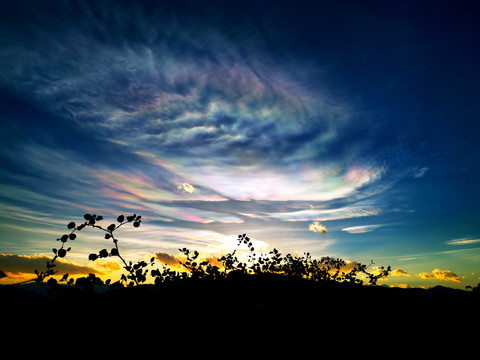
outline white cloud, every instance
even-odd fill
[[[326,227],[324,225],[317,221],[313,221],[308,227],[310,231],[315,232],[322,233],[320,234],[324,235],[328,232]]]
[[[184,182],[185,183],[180,184],[177,188],[182,191],[184,192],[191,193],[195,192],[197,189],[192,185],[188,183]]]

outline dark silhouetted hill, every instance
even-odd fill
[[[405,289],[340,283],[318,283],[280,276],[243,276],[235,279],[221,280],[197,280],[189,279],[177,283],[114,288],[105,285],[83,288],[58,285],[53,289],[46,285],[33,284],[14,286],[1,285],[0,290],[3,311],[13,315],[5,326],[20,329],[27,324],[49,324],[62,323],[104,326],[114,329],[146,328],[156,326],[180,330],[195,329],[205,335],[205,331],[230,331],[241,329],[252,332],[291,331],[308,331],[308,336],[330,334],[363,334],[367,331],[377,331],[381,334],[439,335],[456,334],[472,331],[472,325],[479,326],[479,296],[471,292],[441,287],[435,287],[428,290],[416,288]]]

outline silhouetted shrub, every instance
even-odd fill
[[[468,290],[472,290],[470,291],[475,294],[480,295],[480,283],[478,283],[477,286],[466,286],[467,291]]]
[[[308,251],[303,256],[283,255],[276,249],[265,253],[256,253],[251,240],[245,233],[237,236],[238,245],[246,246],[246,254],[236,249],[216,259],[215,263],[207,260],[202,261],[199,252],[183,248],[178,250],[185,257],[180,263],[185,271],[175,271],[162,263],[163,268],[154,267],[154,259],[132,263],[121,256],[115,231],[129,222],[138,227],[142,221],[140,216],[118,216],[117,222],[106,226],[101,226],[102,216],[85,214],[84,221],[78,226],[72,222],[67,225],[69,232],[58,238],[60,246],[52,250],[55,255],[43,272],[36,271],[37,278],[33,281],[44,286],[30,284],[25,287],[0,286],[0,297],[6,309],[14,309],[17,318],[9,324],[23,324],[35,317],[37,322],[47,323],[52,320],[52,314],[60,319],[74,316],[79,323],[90,323],[107,320],[112,328],[149,329],[152,313],[167,326],[177,323],[182,331],[193,324],[201,324],[203,331],[209,323],[214,331],[219,327],[243,326],[249,333],[255,329],[272,331],[278,328],[287,331],[306,329],[305,324],[319,324],[312,332],[318,338],[316,330],[321,329],[324,334],[339,334],[348,329],[354,337],[366,325],[380,329],[390,327],[402,332],[416,330],[418,334],[461,328],[480,321],[480,314],[477,308],[479,285],[467,291],[450,292],[419,289],[403,289],[375,286],[378,280],[387,276],[392,269],[381,267],[372,271],[373,262],[366,265],[329,257],[314,260]],[[103,232],[105,239],[113,241],[112,249],[103,249],[88,256],[92,262],[100,258],[117,257],[123,262],[125,272],[117,283],[102,279],[92,274],[72,280],[67,273],[58,281],[53,278],[56,259],[65,257],[71,249],[69,245],[85,227],[91,227]],[[459,317],[457,312],[444,312],[445,308],[468,309],[468,314]],[[151,285],[147,280],[147,274],[154,280]]]
[[[300,257],[289,254],[284,256],[275,248],[267,254],[256,254],[250,238],[245,234],[240,234],[237,239],[238,245],[246,245],[249,251],[246,262],[239,261],[235,250],[216,259],[223,264],[223,268],[211,264],[208,260],[199,262],[199,252],[183,248],[178,250],[187,258],[184,262],[180,262],[187,272],[177,272],[164,265],[163,270],[155,269],[151,270],[150,274],[155,285],[159,285],[188,279],[199,280],[203,279],[218,280],[241,276],[278,275],[284,277],[310,280],[316,282],[341,282],[364,285],[364,281],[357,276],[364,273],[370,285],[375,285],[379,279],[387,277],[391,270],[390,266],[386,268],[380,267],[375,274],[367,271],[373,262],[369,266],[357,263],[353,269],[346,271],[347,262],[341,259],[326,257],[319,260],[313,259],[309,252]],[[41,272],[34,270],[38,277],[34,280],[40,284],[47,278],[54,274],[55,262],[57,258],[64,258],[71,247],[66,248],[67,242],[77,239],[76,232],[88,227],[94,228],[104,232],[105,239],[113,241],[113,247],[109,250],[104,248],[97,253],[92,253],[87,257],[91,261],[111,257],[117,257],[123,262],[126,273],[121,276],[120,283],[129,286],[139,285],[145,283],[149,272],[148,267],[154,265],[154,257],[148,262],[142,260],[136,263],[128,262],[121,256],[117,239],[114,232],[121,227],[128,223],[133,223],[133,227],[139,227],[141,222],[141,216],[134,214],[130,216],[119,215],[116,222],[104,227],[98,224],[104,217],[94,214],[85,214],[83,223],[77,226],[75,222],[68,223],[67,228],[72,231],[56,239],[62,243],[59,249],[53,248],[54,258],[47,262],[46,270]],[[91,273],[88,277],[77,279],[75,285],[85,286],[94,282],[98,285],[111,285],[108,279],[105,283]],[[65,281],[69,286],[73,285],[73,279],[68,280],[68,274],[65,274],[59,282]],[[52,287],[56,284],[56,280],[50,277],[48,284]]]

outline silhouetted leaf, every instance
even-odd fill
[[[98,258],[98,255],[96,254],[90,254],[88,258],[89,260],[94,261]]]
[[[124,219],[124,215],[121,215],[117,217],[117,221],[119,222],[123,222],[125,218]]]
[[[93,217],[89,214],[84,214],[84,218],[85,220],[89,220]]]
[[[69,235],[70,240],[74,240],[76,238],[76,234],[73,233]]]
[[[115,229],[116,225],[114,224],[112,224],[107,227],[107,228],[109,231],[113,231]]]
[[[64,249],[59,249],[58,252],[58,256],[62,258],[66,255],[66,250]]]
[[[103,220],[103,216],[98,216],[97,215],[96,220],[99,221]]]
[[[76,224],[73,222],[71,222],[67,225],[68,229],[70,229],[75,228]]]
[[[135,227],[139,227],[140,226],[140,222],[136,221],[137,222],[134,222],[133,226]]]
[[[111,235],[107,233],[105,235],[105,239],[110,239]]]
[[[64,234],[61,238],[60,240],[63,242],[66,242],[68,240],[69,236],[68,234]]]
[[[106,249],[102,249],[99,253],[99,256],[103,258],[104,257],[108,257],[108,251]]]

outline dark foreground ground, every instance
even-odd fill
[[[260,334],[274,334],[278,339],[303,338],[321,342],[328,337],[348,339],[364,338],[378,344],[393,338],[407,337],[413,339],[420,337],[445,338],[459,338],[464,335],[479,334],[480,318],[480,296],[472,292],[440,287],[427,290],[421,289],[406,289],[364,286],[348,286],[336,283],[324,284],[281,278],[266,279],[250,278],[224,281],[220,280],[196,282],[190,281],[162,286],[144,285],[134,288],[111,289],[105,286],[84,289],[62,286],[53,291],[45,285],[1,286],[2,327],[22,336],[29,336],[33,333],[48,334],[56,337],[63,332],[67,334],[104,331],[102,336],[117,333],[143,341],[162,338],[160,334],[177,334],[183,336],[217,339],[235,334],[243,339]]]

